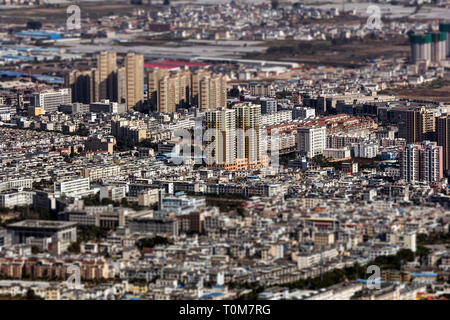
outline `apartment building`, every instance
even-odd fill
[[[235,164],[236,158],[236,109],[226,109],[224,110],[215,110],[206,112],[206,128],[215,130],[215,140],[213,143],[214,150],[212,150],[206,154],[206,162],[210,165],[225,165],[225,167],[232,166]]]
[[[35,107],[39,107],[43,109],[43,113],[48,113],[58,111],[58,107],[62,105],[68,105],[72,104],[72,94],[70,88],[64,88],[57,91],[53,91],[37,93],[33,94],[31,98],[31,105]]]
[[[72,101],[81,103],[85,104],[89,104],[95,102],[98,95],[97,90],[98,91],[96,77],[97,79],[97,69],[91,69],[82,71],[78,70],[74,70],[65,74],[64,82],[65,80],[65,88],[70,88],[72,93]]]
[[[178,220],[170,218],[154,218],[153,215],[144,215],[146,216],[133,217],[128,221],[128,225],[131,233],[137,233],[159,235],[178,236],[179,229],[178,224]]]
[[[0,207],[3,208],[13,208],[16,206],[27,206],[32,204],[33,202],[33,197],[35,193],[33,192],[28,191],[24,191],[20,189],[16,189],[18,190],[12,190],[0,192]]]
[[[437,144],[442,147],[443,151],[443,169],[446,171],[450,170],[450,117],[447,115],[443,115],[443,116],[436,118],[436,128]]]
[[[399,154],[400,162],[400,172],[401,178],[408,182],[412,182],[412,183],[421,181],[430,183],[440,181],[443,177],[443,148],[439,146],[434,142],[424,141],[422,143],[410,144],[400,150]]]
[[[290,110],[280,110],[282,111],[277,111],[273,113],[267,114],[263,114],[261,117],[261,125],[274,125],[288,122],[292,121],[292,111]]]
[[[54,183],[54,192],[59,194],[62,195],[69,195],[80,194],[85,193],[85,192],[90,190],[90,181],[89,177],[85,178],[80,178],[71,180],[63,181],[59,181]]]
[[[236,112],[236,128],[241,129],[237,131],[236,159],[247,159],[249,166],[261,164],[262,159],[261,132],[261,106],[259,105],[243,103],[245,104],[237,104],[232,107]]]
[[[125,90],[120,92],[125,92],[125,96],[124,96],[127,107],[127,111],[128,110],[135,107],[139,107],[143,104],[144,100],[144,58],[142,54],[128,53],[125,59],[125,83],[126,85]],[[123,82],[118,84],[123,86]]]
[[[434,140],[435,124],[435,111],[436,110],[424,107],[406,111],[406,143],[413,143],[425,140]]]
[[[94,166],[86,168],[83,169],[83,173],[82,174],[84,178],[89,178],[91,182],[92,181],[97,181],[101,179],[118,176],[120,173],[120,166],[116,165],[105,165],[103,166]]]
[[[96,87],[95,98],[92,102],[96,101],[100,101],[106,99],[113,101],[118,101],[117,74],[118,70],[117,65],[117,56],[115,52],[101,52],[97,58],[97,71],[95,75],[96,77]]]
[[[323,154],[323,152],[326,147],[326,126],[317,127],[299,127],[297,130],[297,152],[304,154],[308,157],[312,158],[317,155]]]

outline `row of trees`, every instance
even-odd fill
[[[300,289],[317,290],[335,285],[344,282],[360,279],[366,279],[370,274],[366,272],[369,265],[375,265],[379,266],[381,270],[386,270],[391,269],[400,270],[402,265],[415,260],[415,258],[422,257],[429,253],[428,249],[420,245],[415,253],[408,249],[400,249],[396,255],[378,257],[373,261],[366,265],[360,265],[359,263],[355,263],[352,267],[348,267],[341,269],[335,269],[324,273],[320,276],[312,278],[299,280],[288,284],[282,285],[290,289]],[[241,299],[257,299],[259,293],[264,291],[265,288],[257,283],[247,284],[241,284],[234,283],[230,284],[230,288],[244,288],[251,289],[251,292],[239,298]]]

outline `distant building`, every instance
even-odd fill
[[[439,182],[443,177],[443,148],[439,146],[434,142],[424,141],[422,143],[410,144],[400,150],[399,154],[400,168],[400,172],[401,178],[408,182],[417,182],[421,181],[430,183],[431,182]]]
[[[54,183],[54,192],[59,194],[62,195],[66,195],[81,194],[87,191],[89,191],[90,187],[90,179],[88,178],[79,178],[77,179],[70,180],[64,181],[59,181]]]
[[[70,87],[69,88],[61,89],[57,91],[46,92],[36,93],[32,95],[31,100],[31,105],[35,107],[41,107],[44,113],[46,113],[58,111],[58,107],[62,105],[67,105],[72,104],[72,96]]]
[[[306,107],[295,107],[292,112],[293,112],[293,114],[292,118],[295,119],[301,119],[301,120],[315,117],[315,109]]]
[[[121,92],[125,94],[124,96],[119,96],[119,102],[122,102],[123,98],[124,98],[128,110],[132,108],[139,107],[143,104],[144,100],[144,58],[142,54],[128,53],[125,59],[125,81],[121,82],[119,80],[119,87],[125,83],[125,88],[119,88],[119,93]]]
[[[309,158],[312,158],[317,155],[323,154],[323,152],[326,147],[326,127],[325,126],[321,127],[299,127],[297,130],[297,152],[305,155]]]
[[[27,238],[31,237],[36,238],[52,238],[60,240],[66,240],[72,242],[76,242],[77,238],[76,227],[76,223],[74,222],[48,221],[44,220],[24,220],[19,222],[7,225],[7,229],[12,232],[12,239],[14,244],[19,243],[26,243]]]
[[[406,139],[406,143],[413,143],[425,140],[433,140],[435,129],[435,110],[423,107],[418,109],[408,110],[406,113],[407,118],[406,125],[407,132]]]
[[[114,145],[116,144],[116,140],[115,140],[114,136],[104,137],[98,137],[90,136],[85,142],[85,150],[87,151],[91,151],[95,152],[99,151],[106,152],[110,154],[113,154]]]
[[[16,206],[27,206],[32,204],[33,202],[33,198],[34,192],[26,191],[20,190],[22,189],[16,189],[18,190],[14,190],[4,191],[0,193],[0,207],[3,208],[13,208]]]
[[[144,216],[136,217],[130,219],[128,223],[129,228],[131,233],[137,233],[146,234],[159,235],[178,236],[178,220],[170,218],[155,218],[151,215]]]
[[[437,144],[442,147],[443,151],[443,169],[447,171],[450,170],[450,116],[444,114],[443,116],[436,118],[436,126]]]
[[[261,110],[261,114],[272,114],[277,112],[277,102],[275,99],[261,98],[260,100]]]

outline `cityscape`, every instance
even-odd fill
[[[139,300],[254,301],[255,310],[228,303],[225,314],[271,314],[267,300],[450,300],[450,0],[342,0],[338,1],[260,0],[0,0],[0,300]],[[215,311],[190,302],[176,311],[180,315],[212,316]]]

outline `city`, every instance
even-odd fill
[[[268,300],[444,300],[450,299],[450,4],[449,0],[378,1],[220,1],[116,0],[112,1],[26,0],[0,0],[0,300],[136,300],[257,301],[255,314],[270,315]],[[209,318],[216,311],[190,302],[182,304],[178,315],[201,315]],[[226,314],[244,311],[227,304]]]

